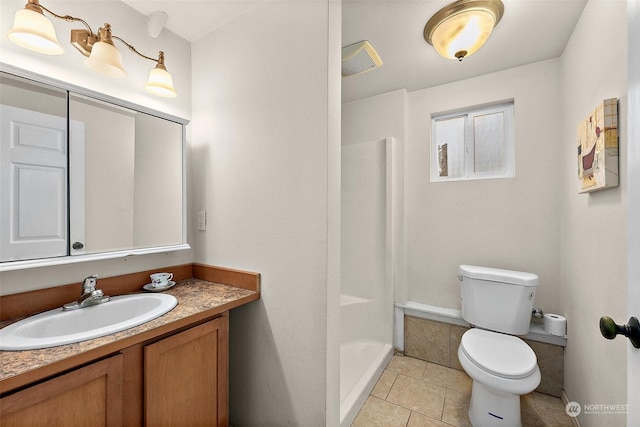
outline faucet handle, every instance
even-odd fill
[[[86,277],[83,282],[83,292],[87,293],[88,292],[94,291],[96,288],[98,276],[96,275],[93,275]]]

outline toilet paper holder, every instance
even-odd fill
[[[640,348],[640,323],[636,317],[631,317],[626,325],[619,325],[614,322],[614,320],[607,316],[602,316],[599,323],[601,334],[607,339],[613,339],[619,334],[627,337],[635,348]]]

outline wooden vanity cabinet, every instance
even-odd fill
[[[118,354],[82,367],[9,395],[0,399],[0,426],[6,426],[125,426],[129,427],[145,425],[150,427],[173,426],[228,426],[228,311],[218,317],[176,333],[123,349]]]
[[[228,426],[228,316],[223,316],[151,344],[144,346],[144,418],[146,426]]]
[[[123,355],[116,355],[90,364],[0,399],[0,423],[3,427],[16,426],[123,426]]]

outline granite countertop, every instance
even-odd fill
[[[254,291],[192,278],[180,281],[173,287],[165,292],[174,296],[178,299],[178,304],[166,314],[146,323],[126,330],[105,336],[81,342],[43,349],[18,351],[0,351],[0,381],[4,381],[25,373],[74,357],[87,352],[93,352],[100,357],[100,348],[120,341],[124,342],[122,349],[135,344],[137,335],[143,341],[153,336],[154,330],[159,334],[170,332],[170,324],[174,323],[177,328],[184,326],[187,319],[192,318],[194,322],[202,320],[203,316],[213,316],[258,298],[260,293]],[[3,322],[0,326],[5,326],[12,321]]]

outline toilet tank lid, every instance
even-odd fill
[[[459,272],[460,275],[468,278],[506,283],[523,286],[537,286],[539,279],[537,275],[532,273],[508,270],[468,265],[459,265]]]

